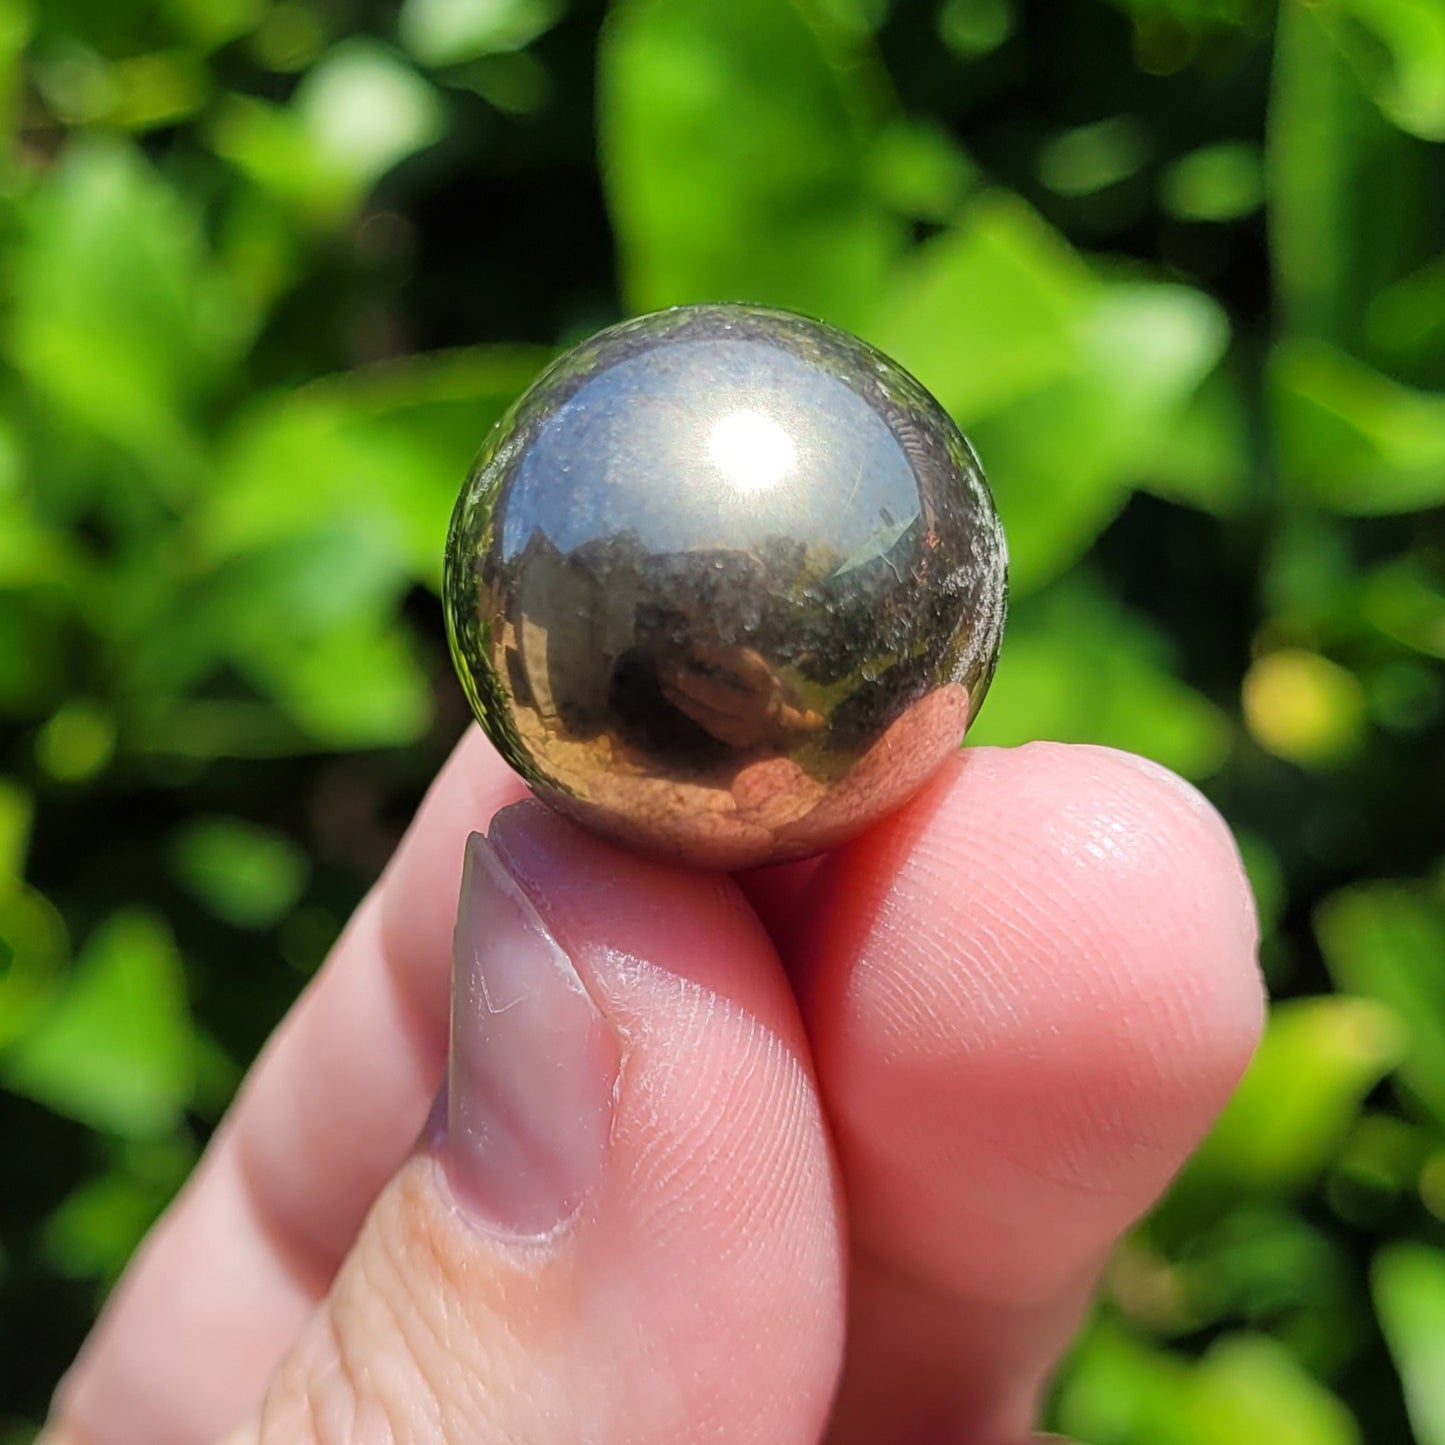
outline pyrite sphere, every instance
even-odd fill
[[[1007,553],[977,457],[939,404],[901,367],[849,335],[793,315],[752,306],[714,305],[669,310],[607,329],[556,361],[498,423],[462,489],[448,540],[444,594],[453,655],[470,702],[496,747],[541,797],[588,826],[654,856],[728,869],[803,857],[841,843],[905,801],[959,743],[991,679],[1004,623]]]

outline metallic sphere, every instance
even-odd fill
[[[992,677],[1005,617],[1006,547],[978,459],[932,396],[895,363],[847,334],[787,313],[744,305],[707,305],[665,311],[604,330],[555,362],[498,423],[461,491],[448,540],[444,596],[453,655],[471,704],[496,747],[542,798],[590,827],[653,856],[726,869],[800,858],[839,844],[903,803],[958,745]]]

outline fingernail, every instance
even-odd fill
[[[618,1038],[588,993],[573,964],[485,839],[476,833],[468,841],[454,944],[451,1040],[443,1153],[460,1203],[485,1227],[508,1237],[535,1238],[549,1234],[576,1214],[601,1171],[608,1143],[619,1064]]]

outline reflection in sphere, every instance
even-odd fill
[[[498,749],[543,798],[597,830],[658,857],[731,868],[802,857],[843,841],[904,802],[958,744],[991,679],[1005,618],[1005,542],[975,454],[939,405],[897,364],[840,331],[757,306],[676,308],[605,330],[554,363],[499,422],[464,485],[448,539],[445,598],[453,655],[472,706]]]

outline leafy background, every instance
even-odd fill
[[[991,471],[1015,556],[1012,629],[979,740],[1091,739],[1142,750],[1202,784],[1238,829],[1264,914],[1263,960],[1277,1001],[1268,1042],[1224,1122],[1165,1203],[1117,1253],[1097,1317],[1059,1378],[1051,1423],[1096,1445],[1348,1445],[1363,1440],[1445,1445],[1445,677],[1445,2],[1424,0],[616,0],[160,0],[0,0],[0,1272],[0,1441],[27,1440],[106,1287],[191,1165],[253,1052],[322,955],[464,721],[435,599],[443,528],[458,482],[492,418],[557,347],[635,310],[705,297],[753,298],[823,315],[899,355],[969,429]]]

